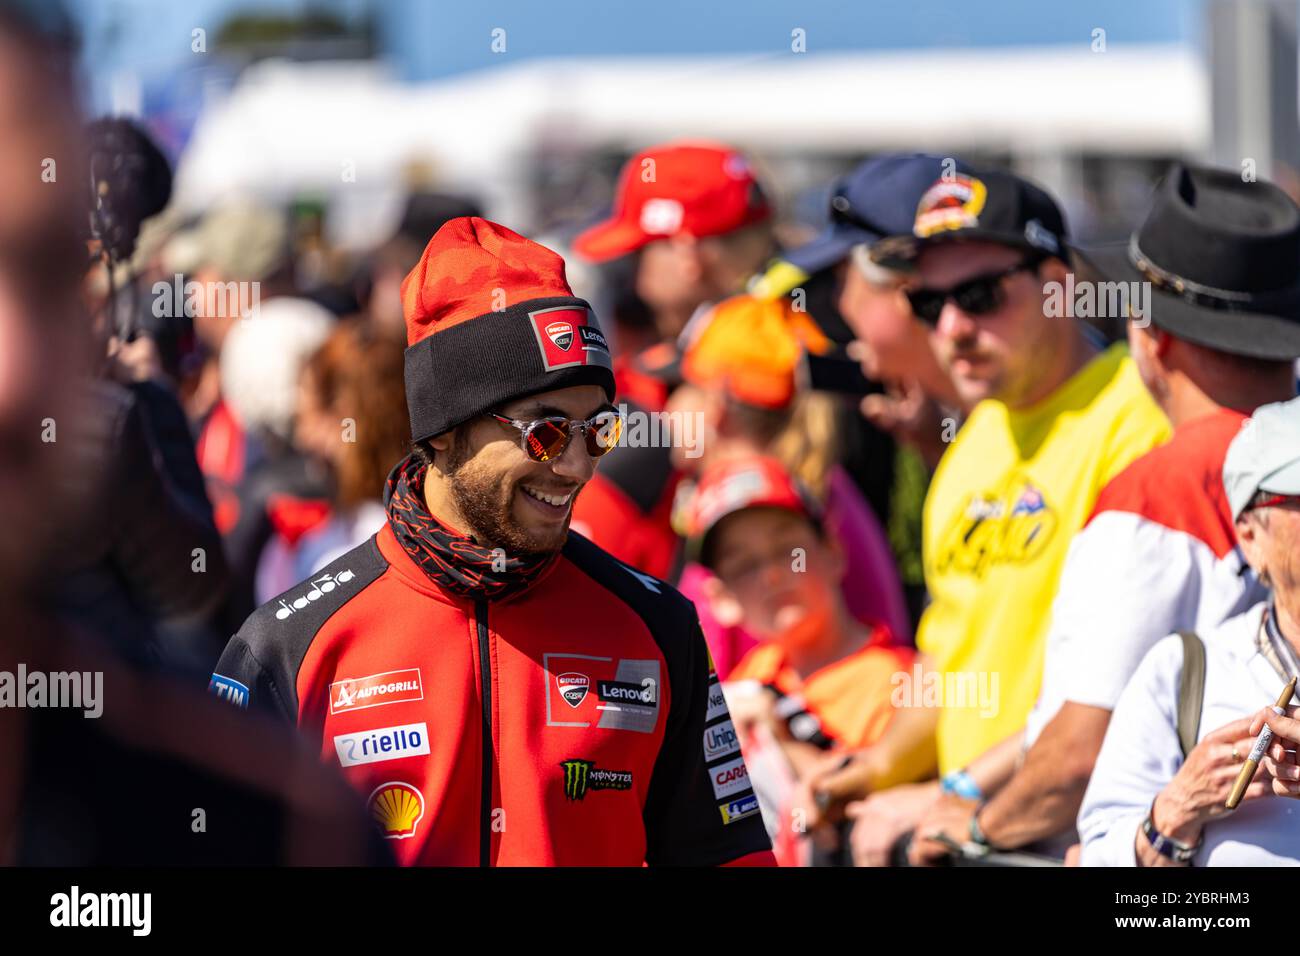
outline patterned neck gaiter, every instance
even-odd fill
[[[496,601],[520,593],[532,585],[558,557],[558,553],[503,557],[500,551],[483,546],[441,524],[427,509],[422,495],[423,467],[413,455],[403,460],[389,476],[385,496],[389,523],[397,540],[412,559],[436,585],[447,591],[476,600]]]

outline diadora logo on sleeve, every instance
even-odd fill
[[[423,695],[419,668],[411,668],[380,673],[360,678],[352,678],[331,682],[329,690],[331,715],[394,703],[423,700]]]
[[[600,729],[628,730],[650,733],[656,728],[660,707],[660,662],[656,660],[615,659],[576,654],[549,653],[542,655],[547,686],[547,726],[586,728],[594,724]]]
[[[573,366],[592,365],[611,366],[610,351],[606,340],[588,309],[571,306],[561,306],[527,313],[536,338],[545,371],[552,371]]]
[[[391,839],[404,839],[414,836],[425,811],[425,801],[420,789],[401,781],[392,781],[379,785],[366,801],[372,817],[379,826],[385,837]]]
[[[215,672],[210,679],[208,690],[219,698],[242,708],[247,708],[251,697],[248,687],[238,681]]]
[[[736,759],[709,769],[715,796],[720,797],[728,796],[750,788],[750,784],[746,767],[743,758]]]
[[[756,795],[750,795],[719,805],[724,825],[730,824],[753,815],[760,810],[758,799]]]
[[[421,722],[366,731],[351,734],[335,736],[333,740],[340,763],[344,767],[381,762],[430,753],[427,723]]]
[[[279,620],[285,620],[298,611],[304,610],[312,603],[317,601],[324,595],[353,580],[355,576],[353,570],[347,569],[335,575],[325,574],[306,583],[307,590],[299,596],[288,601],[281,599],[275,616]]]
[[[714,726],[706,727],[703,736],[703,745],[705,760],[709,762],[739,752],[739,740],[731,720],[727,720]]]

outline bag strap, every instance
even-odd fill
[[[1183,642],[1184,659],[1178,698],[1177,730],[1184,759],[1197,744],[1204,696],[1206,660],[1204,644],[1195,632],[1183,631],[1178,633]]]

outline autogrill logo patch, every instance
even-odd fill
[[[344,712],[395,703],[422,700],[423,696],[419,669],[412,668],[380,673],[359,678],[336,681],[330,684],[330,711],[332,715]]]
[[[580,759],[564,760],[560,765],[564,773],[564,790],[566,798],[571,801],[582,801],[589,791],[608,790],[625,791],[631,789],[633,777],[631,771],[615,771],[596,768],[594,762]]]

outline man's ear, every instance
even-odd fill
[[[1055,257],[1048,257],[1039,265],[1038,275],[1045,282],[1056,282],[1064,285],[1071,268],[1066,263]]]
[[[743,619],[743,611],[739,602],[731,591],[715,576],[711,575],[703,581],[702,590],[714,617],[723,627],[735,627],[740,625]]]
[[[1244,515],[1235,521],[1236,534],[1247,563],[1265,586],[1270,586],[1267,563],[1265,556],[1265,542],[1261,533],[1261,526],[1256,517]]]
[[[453,429],[432,437],[427,440],[429,444],[435,451],[445,453],[451,446],[454,439],[455,430]]]

